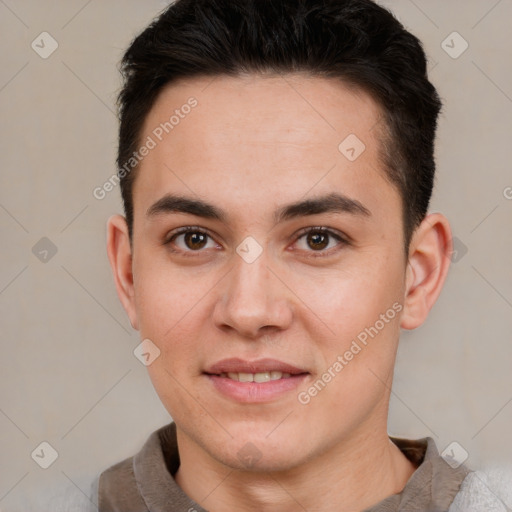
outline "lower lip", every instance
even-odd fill
[[[220,393],[230,398],[240,402],[249,403],[259,403],[271,401],[285,394],[294,390],[304,381],[308,374],[293,375],[289,377],[261,383],[251,382],[239,382],[226,377],[221,377],[217,375],[205,374]]]

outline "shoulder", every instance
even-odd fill
[[[169,465],[179,465],[179,458],[175,438],[175,426],[172,422],[155,431],[149,436],[139,452],[133,456],[125,459],[109,467],[100,474],[96,493],[99,512],[147,512],[155,506],[150,505],[160,500],[160,495],[171,486],[171,491],[176,490],[177,486],[169,473],[166,456],[170,457]]]
[[[471,471],[466,477],[462,483],[460,489],[453,502],[449,512],[507,512],[512,506],[512,467],[503,467],[489,468],[476,471]]]
[[[36,510],[39,512],[98,512],[97,501],[97,482],[98,476],[91,485],[89,478],[84,477],[89,483],[79,480],[79,483],[73,482],[69,482],[56,488],[48,489],[37,494],[37,503],[35,496],[31,496],[27,502],[23,504],[25,510]]]
[[[97,480],[97,495],[99,512],[147,512],[147,508],[139,492],[133,469],[133,456],[115,464],[102,472]]]

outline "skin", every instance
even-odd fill
[[[366,93],[346,87],[338,81],[297,75],[247,77],[196,78],[166,86],[146,119],[141,141],[193,95],[199,103],[141,162],[134,187],[134,231],[131,245],[124,217],[114,216],[108,222],[108,252],[120,298],[134,328],[157,346],[162,353],[148,368],[154,387],[176,424],[181,463],[175,479],[190,497],[208,510],[272,511],[345,511],[362,510],[403,489],[415,468],[389,439],[387,432],[388,405],[400,329],[413,329],[422,324],[440,292],[451,260],[451,232],[446,218],[438,213],[428,215],[413,235],[407,259],[404,255],[400,192],[386,178],[379,156],[376,124],[382,111]],[[300,388],[269,402],[242,404],[220,394],[203,372],[207,366],[229,356],[252,360],[270,356],[310,372]],[[402,309],[306,406],[298,401],[297,393],[308,389],[350,347],[353,340],[397,303]],[[371,214],[334,212],[305,215],[275,223],[273,213],[286,204],[327,195],[335,191],[360,202]],[[169,192],[209,202],[225,212],[224,222],[186,213],[166,212],[147,214],[152,205]],[[176,229],[195,225],[212,236],[201,249],[182,236],[165,245]],[[367,147],[352,163],[337,148],[349,134],[355,134]],[[264,249],[255,262],[246,263],[235,249],[249,235]],[[329,236],[326,248],[300,230],[322,226],[349,239],[347,244]],[[259,456],[250,466],[238,455],[249,442]]]

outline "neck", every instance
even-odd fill
[[[227,510],[238,510],[242,512],[269,512],[277,509],[283,512],[294,512],[298,510],[315,510],[321,512],[346,512],[365,509],[392,495],[401,491],[416,468],[403,454],[389,438],[385,429],[381,435],[376,435],[375,431],[364,435],[360,434],[342,442],[325,453],[289,471],[261,472],[235,470],[210,457],[178,428],[178,443],[181,462],[175,480],[188,496],[210,512],[221,512]]]

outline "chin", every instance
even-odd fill
[[[253,473],[266,473],[287,471],[301,464],[303,456],[298,457],[299,449],[287,451],[271,449],[264,447],[258,448],[255,443],[247,441],[240,449],[233,453],[225,454],[219,454],[219,461],[232,469],[240,471],[245,471]]]
[[[242,471],[261,472],[276,472],[288,470],[298,465],[307,458],[305,440],[295,438],[294,432],[274,432],[269,435],[272,430],[267,428],[261,428],[259,433],[253,430],[250,434],[246,432],[232,432],[235,437],[222,447],[225,449],[219,452],[219,445],[215,446],[211,454],[221,462],[234,469]]]

